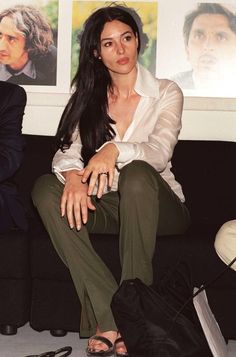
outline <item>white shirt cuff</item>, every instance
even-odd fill
[[[135,144],[133,143],[123,142],[119,142],[109,141],[105,143],[95,151],[99,151],[105,146],[110,143],[114,144],[117,148],[119,152],[118,158],[117,159],[117,163],[128,163],[135,159],[137,155],[137,149]]]
[[[83,170],[76,167],[72,167],[67,169],[59,169],[55,167],[54,168],[53,166],[52,171],[56,176],[61,183],[65,184],[65,178],[62,174],[62,172],[68,172],[66,171],[76,170],[80,171]]]

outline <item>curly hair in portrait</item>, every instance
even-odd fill
[[[183,30],[184,41],[186,46],[188,45],[189,37],[193,23],[196,17],[203,14],[219,14],[225,16],[227,19],[231,30],[236,33],[236,16],[222,4],[214,3],[200,3],[195,10],[191,11],[190,13],[186,15],[184,23]]]
[[[0,22],[4,17],[8,17],[12,19],[16,27],[20,34],[24,36],[26,40],[26,49],[29,55],[30,60],[38,57],[46,55],[49,51],[49,47],[53,44],[53,34],[51,28],[49,24],[41,12],[37,9],[31,6],[19,5],[3,10],[0,14]]]
[[[72,83],[74,91],[62,115],[57,132],[57,146],[63,151],[71,146],[72,140],[72,135],[76,128],[79,129],[82,140],[82,157],[85,165],[100,146],[105,142],[110,140],[114,137],[115,133],[110,124],[115,122],[109,117],[107,111],[108,105],[107,92],[112,86],[110,73],[99,58],[101,49],[100,41],[100,37],[105,24],[114,20],[117,20],[128,25],[138,39],[138,46],[137,51],[142,53],[146,48],[148,41],[147,35],[143,33],[141,19],[135,11],[122,5],[111,4],[110,6],[96,10],[87,20],[84,25],[82,33],[78,37],[80,45],[79,65]]]

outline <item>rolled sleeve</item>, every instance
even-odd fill
[[[99,151],[108,144],[112,143],[113,144],[114,144],[119,152],[118,159],[117,157],[117,161],[118,165],[120,162],[121,164],[128,163],[135,159],[135,157],[138,157],[138,148],[136,144],[135,143],[125,142],[110,141],[105,143],[95,151]]]
[[[117,159],[117,163],[121,163],[122,164],[131,162],[133,160],[138,157],[138,147],[135,143],[121,142],[114,142],[119,152],[119,155]]]
[[[82,146],[80,138],[78,131],[73,134],[73,138],[72,139],[73,141],[69,149],[66,149],[64,152],[59,149],[54,156],[52,163],[52,171],[62,183],[66,183],[63,175],[61,174],[64,172],[72,170],[78,170],[78,171],[82,170],[84,166],[81,157],[81,148]]]

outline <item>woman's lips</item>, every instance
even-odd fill
[[[120,65],[124,65],[128,63],[129,62],[129,58],[127,57],[123,57],[125,58],[121,58],[116,62]]]

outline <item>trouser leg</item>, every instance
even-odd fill
[[[107,233],[118,233],[118,195],[116,191],[103,196],[99,203],[95,200],[93,202],[96,207],[96,212],[89,212],[89,217],[87,225],[82,227],[80,231],[74,229],[70,229],[66,218],[61,218],[60,213],[60,200],[63,190],[63,186],[54,175],[45,175],[38,180],[32,193],[34,203],[38,210],[43,222],[60,257],[69,269],[81,303],[82,311],[80,335],[84,337],[90,336],[95,333],[97,325],[102,330],[116,330],[116,326],[112,314],[110,307],[111,299],[117,288],[117,283],[111,273],[101,259],[94,250],[90,242],[88,232]]]
[[[145,162],[141,161],[134,161],[124,167],[121,171],[119,183],[120,203],[120,252],[122,268],[122,280],[138,277],[147,284],[151,284],[153,279],[152,262],[156,241],[156,234],[165,235],[183,233],[187,228],[190,222],[189,213],[185,206],[174,193],[169,186],[156,171],[155,169]]]

